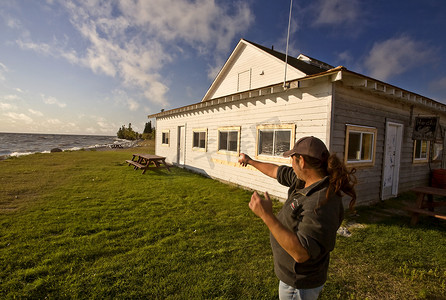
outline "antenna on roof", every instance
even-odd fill
[[[287,64],[288,58],[288,51],[289,43],[290,27],[291,23],[292,7],[293,0],[290,0],[290,4],[289,19],[287,37],[286,50],[285,65],[284,80],[283,87],[286,88],[288,87],[286,83],[287,68],[288,62]]]

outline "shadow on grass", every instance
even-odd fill
[[[413,192],[407,192],[396,198],[378,202],[376,204],[368,206],[358,207],[356,215],[346,215],[346,223],[375,224],[392,225],[417,229],[423,228],[431,230],[437,230],[441,232],[446,232],[446,222],[440,219],[428,216],[420,216],[419,221],[416,225],[410,226],[411,214],[404,208],[408,206],[415,206],[416,196]],[[446,214],[446,209],[444,208],[436,208],[434,211]],[[446,201],[446,197],[439,197],[434,200],[437,201]]]
[[[344,225],[352,232],[350,237],[338,236],[336,247],[332,254],[332,258],[329,271],[329,278],[320,299],[446,299],[446,259],[444,255],[446,248],[446,221],[435,218],[421,215],[418,224],[414,226],[410,225],[411,216],[403,207],[415,205],[415,195],[411,193],[406,193],[397,198],[384,201],[365,207],[357,207],[357,215],[347,215]]]

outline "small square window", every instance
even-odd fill
[[[194,129],[193,134],[193,149],[195,150],[206,151],[207,141],[207,129]]]
[[[425,140],[415,140],[414,143],[413,162],[416,163],[423,163],[428,162],[429,156],[429,150],[430,142]]]
[[[162,145],[169,145],[170,137],[170,131],[162,131]]]
[[[232,152],[238,155],[239,151],[239,145],[240,127],[228,127],[224,128],[220,128],[218,131],[218,151],[223,152]]]
[[[368,166],[373,166],[375,157],[376,139],[377,129],[375,128],[366,127],[350,125],[347,125],[346,135],[345,156],[344,158],[347,164],[355,165]]]

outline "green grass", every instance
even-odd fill
[[[248,208],[251,192],[177,168],[148,171],[143,175],[125,164],[133,152],[153,152],[153,144],[139,149],[107,151],[81,151],[32,155],[0,161],[0,298],[73,299],[276,299],[278,283],[273,271],[268,229]],[[337,246],[333,253],[328,281],[320,299],[446,299],[446,261],[445,222],[430,218],[422,218],[417,227],[410,227],[408,215],[396,213],[404,202],[413,200],[410,194],[402,198],[359,210],[359,216],[346,221],[361,223],[364,228],[351,229],[353,234],[350,238],[338,237]],[[282,205],[275,201],[275,210]]]

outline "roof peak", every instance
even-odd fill
[[[335,68],[329,64],[313,58],[307,55],[301,54],[297,57],[295,57],[288,55],[288,58],[286,60],[286,54],[275,50],[273,46],[270,48],[261,45],[250,41],[245,39],[241,39],[241,40],[254,46],[270,54],[283,61],[287,60],[288,64],[300,70],[306,74],[310,75],[326,71]]]

